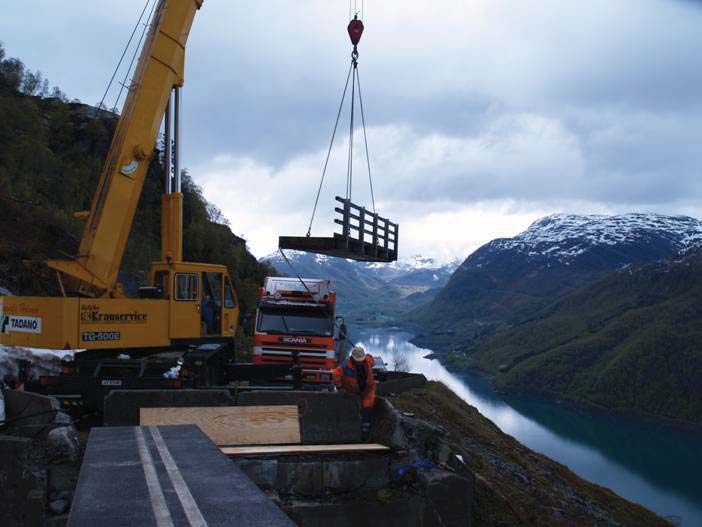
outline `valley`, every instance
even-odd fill
[[[698,345],[702,340],[702,298],[698,277],[702,272],[702,221],[689,217],[639,213],[616,216],[586,216],[558,215],[542,218],[514,238],[493,240],[478,249],[459,265],[435,266],[430,259],[420,257],[388,267],[382,274],[369,265],[311,255],[292,254],[293,269],[305,276],[332,278],[340,294],[340,311],[353,323],[401,327],[414,332],[414,344],[432,349],[448,368],[459,373],[478,369],[491,375],[497,388],[506,392],[531,394],[567,402],[590,410],[696,430],[702,425],[702,357]],[[266,260],[280,272],[291,271],[280,257]]]

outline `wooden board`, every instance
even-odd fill
[[[226,455],[232,456],[253,455],[285,455],[319,453],[358,452],[373,452],[390,451],[389,447],[379,444],[363,443],[359,444],[301,445],[255,446],[251,446],[223,447],[219,449]]]
[[[145,408],[140,408],[140,425],[178,425],[191,424],[196,425],[217,445],[268,445],[297,443],[301,442],[298,409],[297,405],[282,405],[278,406],[247,406],[213,407]]]

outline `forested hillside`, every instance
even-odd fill
[[[702,249],[696,248],[681,257],[615,272],[594,284],[581,288],[509,329],[485,340],[464,354],[453,353],[452,360],[495,373],[497,387],[518,392],[533,393],[623,414],[645,416],[683,422],[702,423],[702,272]]]
[[[7,58],[0,44],[0,285],[15,293],[44,294],[54,292],[51,277],[40,277],[23,264],[23,260],[40,261],[49,257],[65,257],[76,254],[83,223],[71,218],[75,211],[88,210],[118,116],[75,101],[70,102],[59,88],[49,89],[49,83],[40,73],[27,70],[20,60]],[[183,178],[184,210],[184,256],[186,260],[226,264],[234,278],[244,306],[253,306],[256,300],[256,289],[266,272],[266,266],[259,264],[247,250],[245,240],[234,235],[226,224],[221,224],[221,213],[205,200],[194,179],[186,173]],[[129,292],[144,282],[149,263],[160,258],[160,213],[163,176],[159,151],[155,150],[149,169],[126,251],[120,278]]]

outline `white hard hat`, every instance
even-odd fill
[[[355,361],[360,362],[364,360],[366,353],[364,349],[361,345],[357,345],[352,349],[351,356]]]

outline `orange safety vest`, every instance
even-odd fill
[[[363,408],[371,408],[374,406],[376,394],[376,382],[374,378],[372,369],[375,361],[371,355],[366,355],[363,361],[363,366],[366,370],[366,383],[362,394],[357,379],[356,363],[350,358],[344,361],[335,368],[332,373],[335,384],[342,387],[348,392],[360,395]]]

